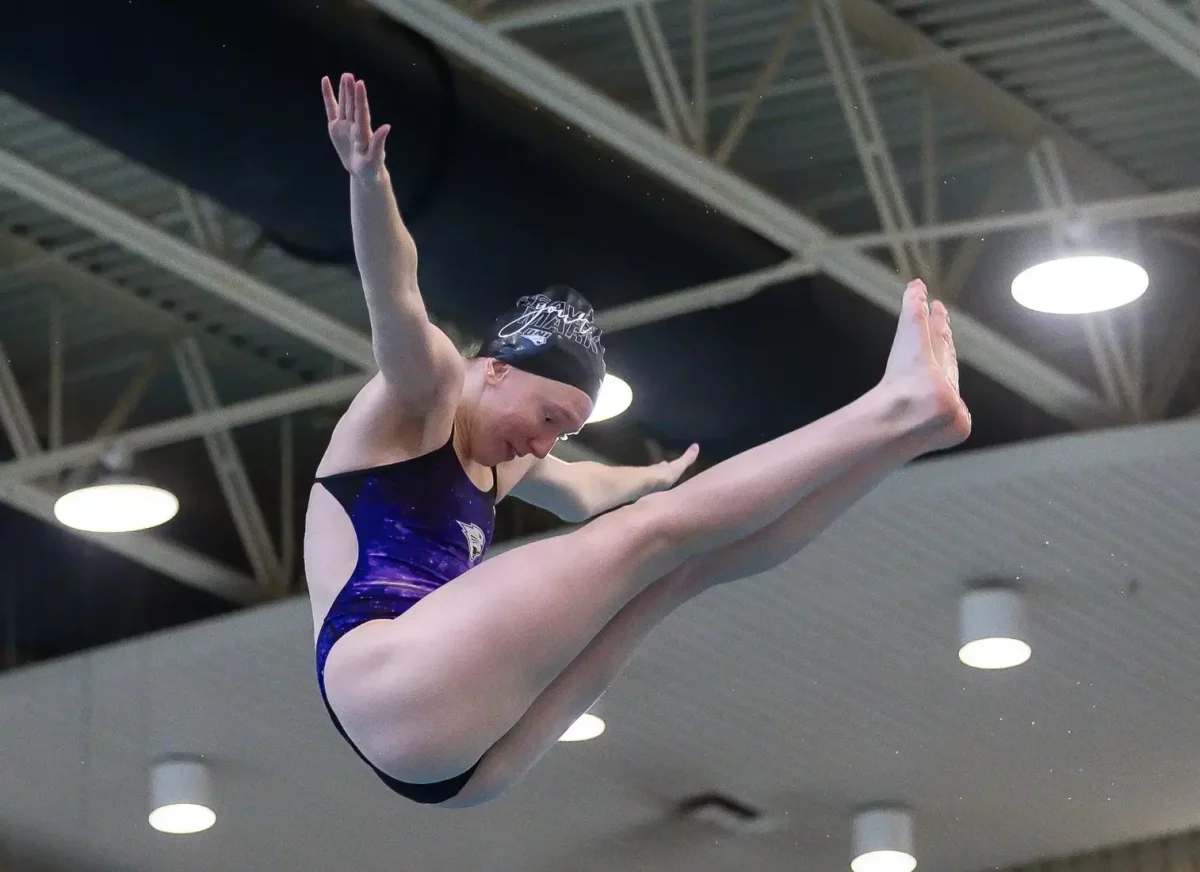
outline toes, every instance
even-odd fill
[[[920,280],[915,280],[908,283],[903,300],[903,306],[909,313],[918,317],[927,317],[930,313],[928,301],[928,292],[924,283]]]
[[[949,329],[949,317],[947,307],[939,300],[933,302],[930,308],[931,322],[931,331],[938,335],[948,333]]]

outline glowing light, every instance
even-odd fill
[[[593,423],[610,419],[624,412],[632,403],[632,389],[624,380],[610,374],[606,374],[593,410],[591,415],[586,423]]]
[[[589,713],[584,713],[567,730],[558,741],[568,742],[586,741],[597,737],[605,731],[605,723],[601,718]]]
[[[184,803],[176,803],[155,808],[149,815],[149,823],[157,831],[169,834],[190,834],[204,831],[212,827],[216,820],[215,812],[204,805]]]
[[[150,775],[150,803],[149,824],[157,831],[174,835],[198,833],[210,828],[215,824],[216,818],[211,798],[212,787],[207,768],[201,760],[185,758],[170,758],[159,762],[152,769]]]
[[[1016,590],[999,587],[989,587],[967,591],[960,602],[960,641],[959,658],[966,665],[980,669],[1005,669],[1017,666],[1027,661],[1031,655],[1031,646],[1025,641],[1023,601]]]
[[[852,872],[913,872],[917,864],[915,857],[902,851],[880,850],[863,854],[855,858],[851,864]]]
[[[101,483],[69,492],[58,499],[54,507],[55,516],[60,523],[78,530],[105,533],[128,532],[155,527],[168,521],[178,513],[179,501],[171,492],[151,485],[131,483]]]
[[[853,824],[853,859],[850,864],[852,872],[913,872],[917,864],[914,849],[913,819],[905,808],[882,806],[861,811],[855,817]]]
[[[1148,287],[1149,277],[1142,267],[1130,261],[1110,256],[1074,256],[1047,261],[1024,270],[1012,281],[1012,295],[1017,302],[1032,310],[1054,314],[1082,314],[1110,310],[1130,303],[1142,296]]]
[[[980,669],[1006,669],[1020,665],[1029,660],[1032,652],[1031,646],[1018,639],[998,637],[975,640],[961,647],[959,653],[960,660],[966,665]]]

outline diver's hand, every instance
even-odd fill
[[[347,72],[340,79],[338,94],[335,98],[330,78],[322,78],[322,89],[327,115],[329,136],[344,167],[351,175],[365,179],[375,178],[383,168],[385,157],[384,148],[390,125],[381,125],[378,130],[372,131],[365,84]]]

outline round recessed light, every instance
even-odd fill
[[[622,413],[630,407],[632,400],[632,389],[625,381],[611,374],[606,374],[592,412],[588,419],[587,423],[593,423],[610,419]]]
[[[1019,304],[1036,311],[1054,314],[1086,314],[1114,309],[1132,302],[1142,296],[1148,287],[1149,279],[1146,270],[1132,261],[1110,256],[1082,255],[1054,259],[1028,268],[1012,280],[1012,296]]]
[[[558,741],[565,742],[574,742],[591,740],[602,734],[605,729],[605,722],[597,716],[586,712],[578,718],[567,730]]]
[[[82,531],[104,533],[132,532],[161,525],[175,516],[179,508],[179,501],[172,492],[152,485],[126,482],[102,482],[66,493],[55,502],[54,511],[56,519],[66,526]]]

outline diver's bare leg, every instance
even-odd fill
[[[696,555],[715,550],[768,526],[808,495],[888,445],[922,430],[938,433],[930,449],[959,442],[969,433],[969,420],[957,394],[956,377],[945,371],[933,346],[952,354],[949,334],[932,336],[924,289],[919,283],[908,290],[887,372],[880,385],[856,401],[818,421],[712,467],[680,485],[599,518],[571,534],[526,545],[495,557],[428,595],[397,620],[364,625],[346,635],[332,650],[324,672],[330,700],[352,740],[382,769],[402,781],[427,782],[453,777],[471,766],[521,719],[537,698],[623,608],[643,590]]]
[[[918,433],[899,440],[867,458],[844,475],[818,489],[770,525],[744,539],[688,561],[649,586],[624,607],[559,676],[541,693],[518,723],[486,753],[471,781],[458,796],[443,805],[461,809],[486,802],[509,789],[551,749],[569,726],[596,701],[626,668],[644,638],[679,606],[714,586],[755,576],[786,562],[892,473],[923,453],[933,434]]]

